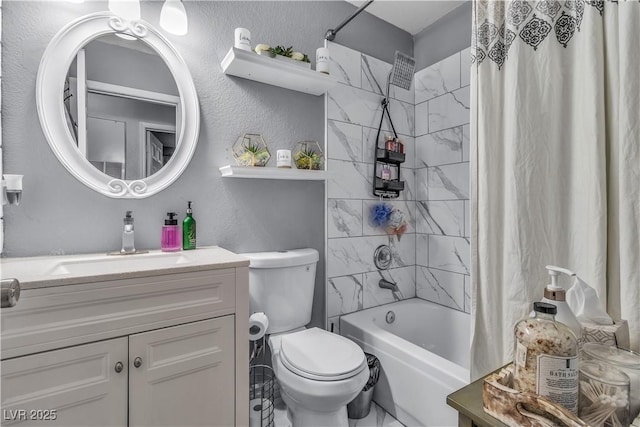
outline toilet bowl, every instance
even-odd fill
[[[363,350],[355,343],[343,337],[318,328],[304,329],[311,320],[315,282],[316,265],[320,255],[315,249],[299,249],[287,251],[251,253],[241,254],[250,259],[249,274],[250,304],[251,313],[264,312],[270,320],[267,330],[272,356],[272,364],[276,378],[280,385],[282,399],[287,406],[289,417],[294,427],[348,427],[348,422],[346,406],[363,388],[369,378],[369,371]]]
[[[363,388],[369,378],[369,371],[364,354],[361,348],[351,341],[345,338],[318,328],[312,328],[297,332],[281,334],[270,337],[269,344],[272,351],[272,360],[274,371],[280,385],[282,398],[287,406],[289,416],[294,427],[313,426],[348,426],[346,406]]]

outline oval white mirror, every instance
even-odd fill
[[[117,198],[144,198],[161,191],[177,179],[187,166],[195,151],[199,129],[199,109],[196,91],[188,67],[170,42],[149,24],[143,21],[128,22],[109,12],[101,12],[82,17],[72,22],[59,31],[49,44],[42,58],[37,77],[36,98],[39,117],[47,141],[60,162],[83,184],[107,196]]]

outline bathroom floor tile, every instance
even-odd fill
[[[274,415],[274,427],[292,427],[291,421],[289,420],[286,408],[281,409],[279,408],[275,408]]]
[[[362,419],[349,419],[349,427],[405,427],[401,423],[374,402],[368,415]]]
[[[374,402],[373,402],[370,412],[367,417],[360,419],[349,419],[349,427],[405,427],[401,423]],[[274,423],[275,427],[291,427],[292,425],[288,417],[286,409],[281,409],[275,408]]]

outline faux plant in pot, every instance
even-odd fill
[[[271,48],[271,52],[275,54],[275,58],[279,60],[286,61],[292,64],[298,65],[310,69],[311,67],[310,60],[306,54],[300,52],[294,51],[292,46],[286,48],[281,45],[279,45],[274,48]]]
[[[237,164],[241,166],[255,166],[262,167],[267,164],[271,156],[263,137],[258,134],[245,134],[239,137],[232,146],[232,152]]]
[[[302,141],[297,143],[294,149],[293,156],[294,163],[297,169],[318,170],[322,170],[324,166],[324,157],[318,141]]]
[[[271,58],[275,58],[276,55],[273,48],[266,44],[258,44],[254,49],[254,50],[257,54],[267,56]]]

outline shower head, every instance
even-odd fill
[[[408,90],[411,86],[412,81],[415,69],[415,59],[410,56],[396,50],[394,63],[389,78],[389,83],[395,86]]]
[[[390,101],[389,97],[390,93],[390,86],[392,85],[402,88],[406,90],[410,89],[415,69],[415,59],[401,52],[397,51],[395,53],[395,58],[393,66],[387,77],[386,96],[383,98],[381,103],[383,110],[381,117],[380,126],[378,130],[378,137],[386,111],[388,120],[395,137],[397,138],[397,134],[391,118],[391,114],[389,110],[390,106]]]

